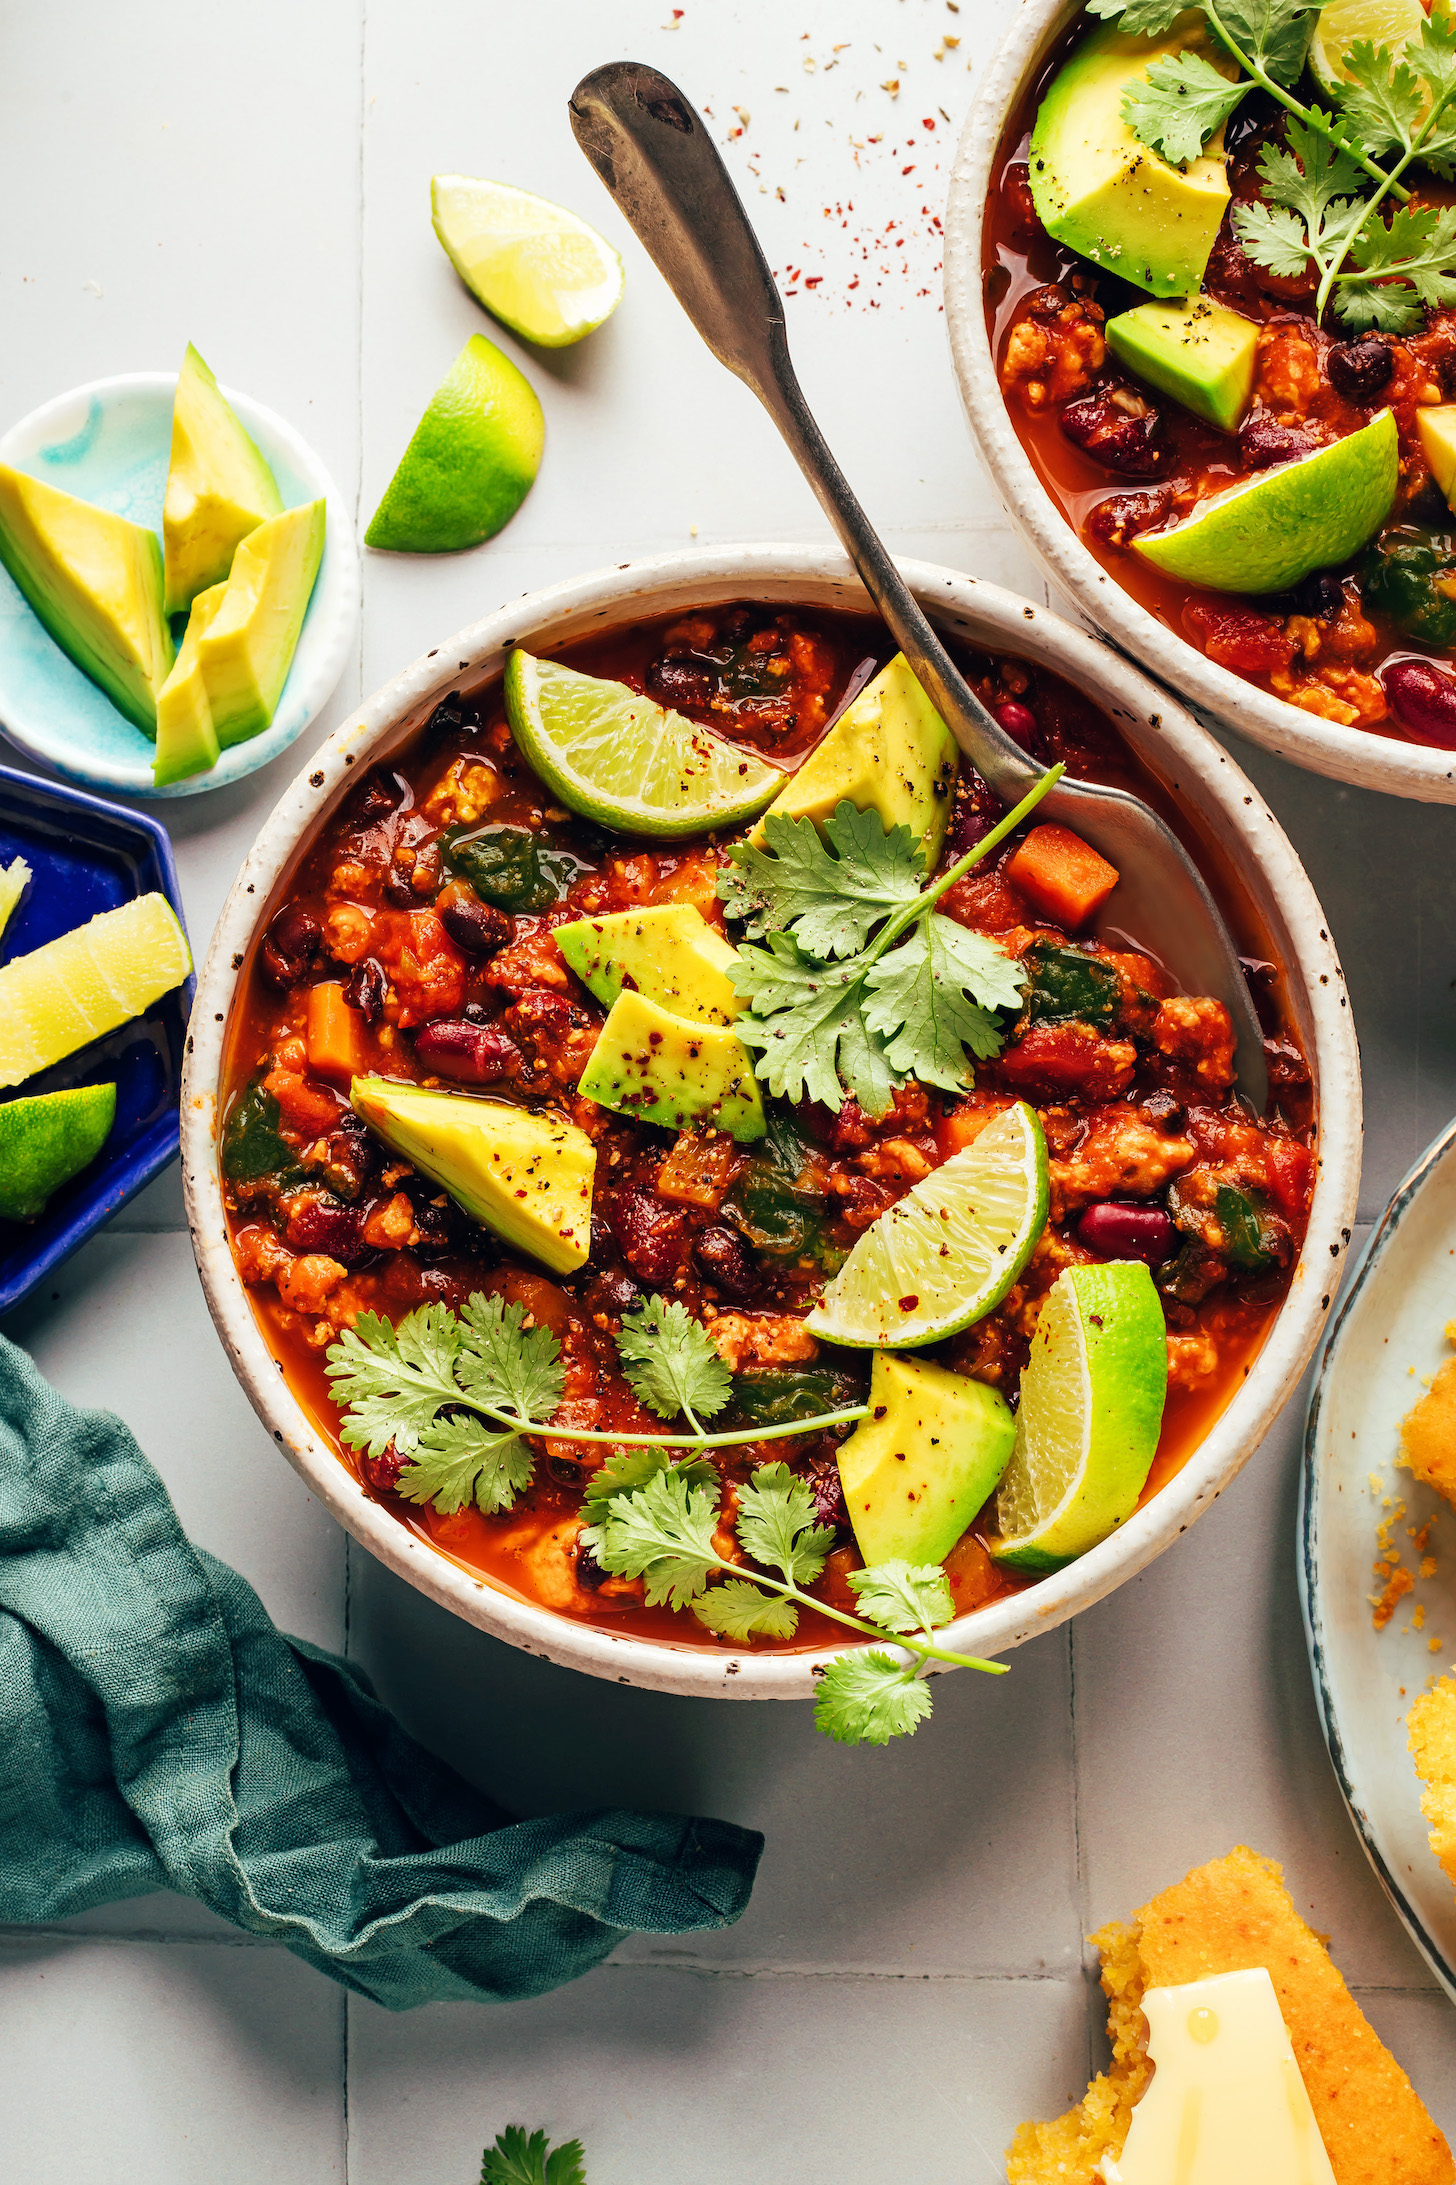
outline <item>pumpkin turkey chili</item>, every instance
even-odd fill
[[[1271,1106],[1256,1119],[1235,1095],[1232,1024],[1220,1001],[1176,993],[1157,956],[1093,934],[1116,874],[1066,830],[1007,815],[954,748],[877,621],[745,604],[632,626],[538,660],[514,654],[503,683],[450,698],[318,826],[243,968],[229,1038],[220,1157],[236,1261],[270,1346],[302,1403],[373,1497],[463,1565],[563,1616],[680,1644],[803,1649],[841,1643],[870,1598],[867,1565],[947,1586],[937,1622],[1028,1584],[1108,1531],[1181,1466],[1240,1384],[1281,1302],[1303,1237],[1313,1174],[1311,1084],[1275,967],[1225,888],[1266,1035]],[[1097,1339],[1120,1313],[1148,1351],[1115,1477],[1093,1491],[1093,1534],[1073,1540],[1055,1511],[1027,1504],[1026,1460],[1063,1354],[1033,1341],[1052,1298],[1098,1373]],[[581,816],[524,756],[556,721],[625,731],[666,736],[768,816],[680,835],[629,833]],[[1090,703],[1040,668],[961,650],[967,677],[1039,765],[1132,789],[1183,823]],[[714,1581],[672,1591],[605,1520],[664,1466]],[[775,1565],[761,1518],[771,1491],[800,1545]],[[851,997],[837,1035],[813,1027],[839,980]]]

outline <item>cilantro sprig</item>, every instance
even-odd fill
[[[1223,55],[1237,65],[1231,75],[1194,51],[1159,57],[1124,97],[1123,115],[1141,140],[1178,166],[1197,156],[1250,90],[1261,86],[1287,110],[1286,144],[1266,143],[1258,161],[1262,198],[1233,207],[1233,229],[1250,259],[1283,278],[1315,277],[1317,321],[1330,303],[1351,330],[1411,331],[1426,308],[1456,304],[1456,208],[1413,203],[1403,177],[1416,161],[1449,178],[1456,174],[1456,17],[1441,3],[1400,51],[1368,39],[1355,41],[1343,59],[1349,81],[1337,114],[1295,96],[1319,0],[1202,0],[1202,12]],[[1089,13],[1118,20],[1126,32],[1162,35],[1182,11],[1172,0],[1088,0]]]
[[[733,847],[717,888],[729,915],[745,922],[733,984],[749,1006],[734,1022],[739,1037],[758,1052],[756,1073],[778,1097],[815,1100],[838,1112],[847,1090],[870,1116],[886,1113],[895,1090],[911,1076],[953,1092],[972,1082],[974,1060],[997,1055],[1004,1039],[993,1012],[1018,1008],[1025,975],[996,943],[933,911],[938,899],[1023,822],[1064,772],[1059,764],[982,841],[927,887],[924,855],[905,825],[886,830],[879,816],[842,801],[820,835],[812,820],[772,814],[764,823],[766,850],[746,843]]]
[[[550,2149],[546,2133],[539,2129],[528,2136],[523,2126],[509,2125],[498,2135],[493,2146],[484,2150],[479,2185],[586,2185],[584,2148],[576,2138]]]
[[[871,1639],[893,1633],[899,1649],[864,1648],[838,1657],[820,1678],[815,1711],[816,1726],[839,1742],[885,1744],[893,1736],[912,1733],[933,1707],[924,1672],[932,1660],[1003,1675],[1005,1666],[938,1647],[932,1633],[955,1616],[949,1585],[942,1567],[891,1560],[850,1575],[860,1614],[840,1610],[806,1592],[821,1573],[835,1535],[818,1521],[811,1489],[782,1462],[761,1466],[737,1495],[735,1528],[738,1545],[752,1568],[726,1565],[717,1483],[690,1479],[683,1468],[664,1460],[642,1484],[594,1500],[582,1537],[604,1571],[643,1581],[647,1604],[689,1608],[705,1627],[740,1644],[758,1636],[791,1639],[805,1606]]]

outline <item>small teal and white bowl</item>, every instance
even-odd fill
[[[263,734],[225,750],[211,770],[159,790],[152,779],[153,744],[61,650],[32,612],[7,572],[0,567],[0,732],[28,756],[83,786],[136,797],[177,798],[221,786],[254,772],[296,741],[323,710],[340,678],[358,624],[361,605],[360,571],[351,515],[319,457],[282,417],[227,387],[224,394],[272,467],[285,507],[324,497],[327,519],[324,557],[274,722]],[[159,532],[169,462],[176,373],[150,372],[115,376],[78,387],[33,411],[0,438],[0,462]]]

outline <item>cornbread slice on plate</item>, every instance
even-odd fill
[[[1445,1362],[1434,1376],[1428,1390],[1405,1417],[1401,1425],[1401,1455],[1413,1474],[1456,1506],[1456,1357]],[[1456,1321],[1445,1329],[1447,1339],[1456,1344]]]
[[[1430,1826],[1430,1840],[1434,1853],[1450,1879],[1456,1885],[1456,1679],[1444,1677],[1412,1705],[1408,1718],[1408,1739],[1417,1774],[1426,1787],[1421,1802],[1421,1810]]]
[[[1456,2170],[1449,2146],[1402,2070],[1367,2022],[1322,1943],[1295,1910],[1277,1864],[1243,1846],[1200,1868],[1144,1906],[1129,1922],[1112,1922],[1091,1938],[1100,1952],[1113,2052],[1111,2071],[1094,2079],[1080,2107],[1049,2123],[1024,2123],[1006,2156],[1009,2185],[1101,2185],[1098,2163],[1122,2155],[1135,2105],[1151,2080],[1141,1997],[1151,1987],[1173,1987],[1227,1972],[1263,1967],[1269,1973],[1338,2185],[1452,2185]]]

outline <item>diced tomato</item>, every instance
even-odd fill
[[[436,1017],[458,1015],[465,1002],[465,959],[432,909],[402,913],[390,918],[378,951],[398,996],[400,1028],[409,1029]]]
[[[1290,1216],[1303,1217],[1309,1202],[1313,1163],[1309,1150],[1296,1140],[1271,1137],[1266,1140],[1264,1154],[1271,1192],[1284,1212]]]
[[[282,1121],[287,1128],[311,1138],[330,1131],[335,1125],[341,1110],[341,1103],[337,1094],[282,1066],[273,1068],[264,1081],[264,1089],[277,1100]]]
[[[1052,823],[1034,828],[1006,867],[1008,880],[1035,911],[1070,933],[1085,924],[1109,897],[1118,883],[1118,871],[1073,832]]]
[[[1071,1022],[1059,1024],[1034,1023],[1017,1043],[1005,1051],[996,1066],[999,1079],[1021,1091],[1049,1093],[1057,1097],[1078,1093],[1090,1100],[1108,1100],[1123,1091],[1133,1078],[1137,1056],[1133,1043],[1104,1039],[1086,1024]]]
[[[1269,674],[1288,669],[1296,648],[1296,640],[1287,634],[1282,622],[1250,608],[1194,599],[1186,605],[1183,619],[1188,632],[1214,662],[1247,675]]]

